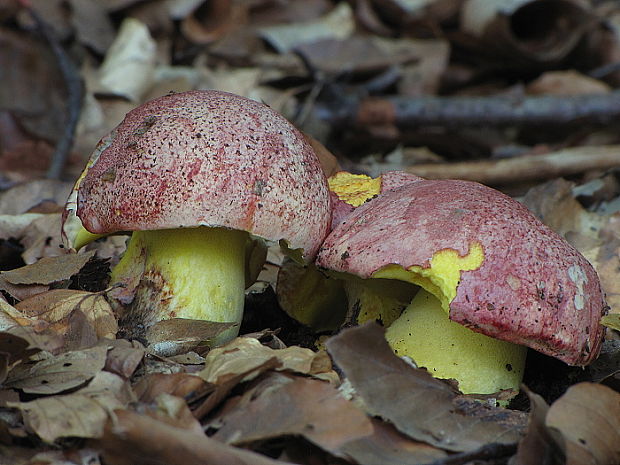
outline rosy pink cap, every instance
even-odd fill
[[[330,227],[331,211],[328,186],[315,153],[300,132],[282,116],[265,105],[237,95],[218,91],[190,91],[156,98],[129,112],[122,123],[98,145],[93,156],[94,161],[80,185],[78,195],[78,215],[86,229],[96,234],[127,230],[149,230],[185,227],[208,226],[245,230],[257,236],[273,241],[286,240],[292,249],[302,248],[307,258],[313,257]]]
[[[474,330],[496,338],[528,346],[573,365],[585,365],[594,359],[599,351],[603,333],[599,320],[607,309],[597,274],[589,262],[565,240],[538,220],[520,203],[495,190],[474,182],[451,180],[424,180],[403,185],[358,207],[338,225],[326,239],[317,257],[318,266],[367,278],[386,265],[396,264],[406,268],[413,266],[429,267],[431,259],[436,252],[452,248],[464,257],[472,244],[477,242],[483,247],[484,259],[478,270],[462,271],[456,295],[450,304],[450,319]]]

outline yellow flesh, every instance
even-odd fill
[[[351,314],[357,322],[376,321],[387,327],[397,320],[412,299],[415,294],[416,288],[408,283],[393,279],[370,279],[366,280],[350,275],[343,279],[346,279],[345,289]]]
[[[81,226],[73,240],[73,246],[77,251],[86,245],[102,237],[107,236],[104,234],[95,234],[91,233],[82,226]]]
[[[449,305],[456,295],[462,271],[476,270],[484,260],[484,253],[480,243],[472,243],[468,255],[461,257],[456,250],[447,249],[437,252],[431,259],[429,268],[414,266],[407,270],[397,265],[390,265],[373,274],[373,278],[395,279],[419,285],[423,288],[404,311],[389,327],[386,332],[387,340],[398,355],[411,357],[419,366],[426,367],[435,377],[456,379],[463,393],[491,394],[502,389],[519,389],[525,363],[526,347],[494,339],[471,330],[448,319]],[[388,300],[379,311],[376,307],[371,312],[360,312],[359,323],[372,319],[375,312],[384,313],[389,319],[393,318],[394,305]],[[360,301],[372,301],[374,292],[369,287],[366,292],[371,294]]]
[[[329,189],[337,195],[339,199],[355,207],[360,206],[368,200],[379,195],[381,188],[381,177],[374,179],[365,175],[358,175],[342,171],[335,174],[328,179]]]
[[[430,260],[430,267],[412,266],[407,270],[397,265],[389,265],[374,273],[372,278],[382,278],[397,279],[417,284],[430,292],[440,300],[445,311],[449,313],[449,303],[454,299],[462,271],[470,271],[479,268],[484,260],[484,252],[480,243],[476,242],[470,246],[468,254],[461,257],[456,250],[446,249],[436,252]]]
[[[112,282],[126,282],[136,278],[136,263],[145,262],[134,302],[139,302],[139,308],[129,309],[140,313],[138,320],[148,325],[160,320],[172,318],[181,318],[240,323],[243,314],[245,279],[245,246],[249,236],[246,232],[216,228],[200,227],[172,230],[138,231],[133,233],[125,253],[111,274]],[[220,343],[235,337],[238,331],[237,327],[226,332],[217,342]]]
[[[386,331],[386,337],[396,354],[400,356],[406,355],[413,359],[418,366],[427,368],[433,376],[444,379],[457,379],[461,392],[468,393],[489,394],[504,389],[518,389],[523,375],[526,351],[524,347],[495,339],[473,331],[447,318],[438,299],[428,292],[421,289],[403,313]]]

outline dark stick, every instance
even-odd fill
[[[24,8],[28,10],[41,34],[50,46],[57,62],[66,86],[67,94],[67,109],[64,129],[56,145],[46,176],[51,179],[58,179],[61,175],[73,143],[75,131],[79,118],[83,96],[83,87],[81,78],[77,69],[65,51],[53,30],[32,8],[27,0],[21,0],[20,2]]]
[[[490,126],[495,127],[537,125],[557,125],[581,122],[604,124],[614,120],[620,120],[620,90],[609,93],[601,94],[566,96],[503,96],[481,97],[403,97],[367,98],[360,101],[336,106],[325,106],[318,109],[318,116],[334,124],[345,126],[370,126],[393,125],[403,128],[415,128],[421,126],[469,127],[478,126]]]

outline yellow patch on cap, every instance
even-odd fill
[[[415,284],[420,286],[438,298],[444,311],[449,312],[449,304],[455,298],[462,271],[470,271],[479,268],[484,260],[484,253],[482,245],[477,241],[470,245],[467,255],[461,256],[455,249],[446,249],[436,252],[430,260],[430,267],[426,268],[415,265],[406,270],[398,265],[389,265],[372,274],[374,278],[380,278],[397,279]]]
[[[359,175],[342,171],[335,174],[328,179],[329,189],[336,194],[339,199],[352,206],[357,207],[380,194],[381,188],[381,176],[374,179],[366,175]]]

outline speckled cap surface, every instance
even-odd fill
[[[354,210],[327,237],[317,256],[317,265],[324,268],[353,274],[366,278],[388,264],[397,264],[407,269],[414,265],[429,268],[431,258],[436,252],[446,249],[457,250],[461,256],[467,255],[472,243],[478,243],[483,247],[484,259],[480,267],[471,271],[462,271],[456,295],[450,304],[450,319],[490,336],[530,347],[574,365],[586,365],[599,353],[603,332],[599,321],[606,308],[598,277],[590,263],[566,241],[532,215],[527,208],[511,198],[495,190],[474,182],[449,180],[424,180],[406,184],[365,203]]]
[[[316,155],[299,131],[282,116],[265,105],[243,97],[219,91],[190,91],[156,98],[129,112],[122,123],[100,142],[91,158],[92,163],[79,187],[77,213],[86,229],[94,233],[107,233],[126,230],[150,230],[207,225],[243,230],[272,241],[286,240],[292,249],[302,248],[307,259],[313,257],[330,226],[331,210],[327,183]]]

